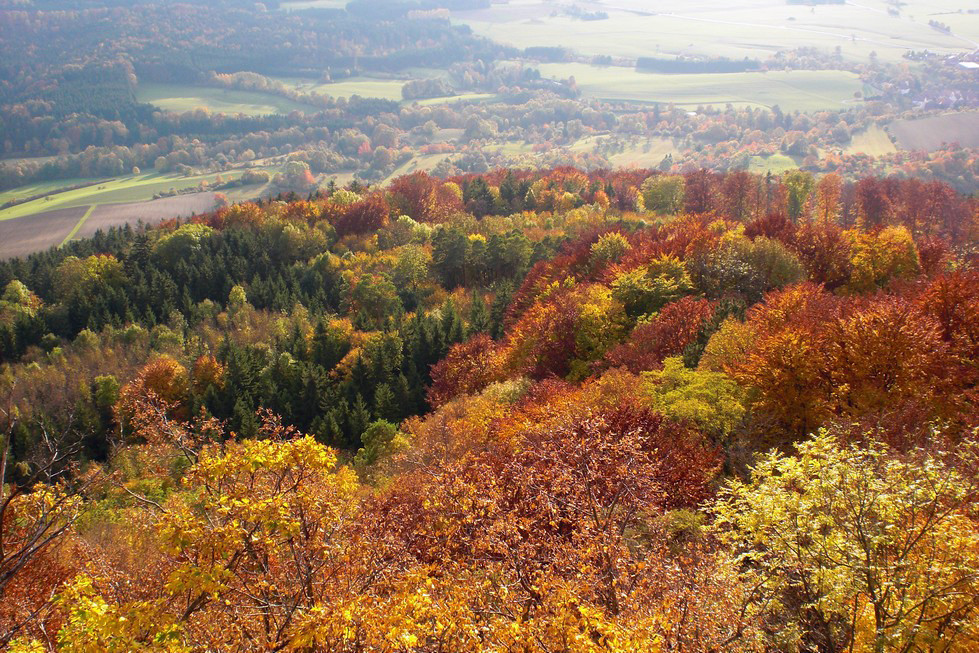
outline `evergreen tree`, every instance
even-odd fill
[[[488,332],[490,327],[490,315],[481,293],[474,293],[470,307],[469,322],[467,330],[467,338],[475,334]]]

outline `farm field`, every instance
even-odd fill
[[[895,137],[900,148],[906,150],[922,150],[929,151],[937,149],[944,143],[957,143],[963,147],[979,147],[979,111],[964,111],[966,112],[950,113],[912,120],[896,120],[887,127]]]
[[[68,241],[93,236],[98,230],[141,222],[155,224],[169,218],[182,217],[211,210],[215,204],[215,194],[211,192],[202,192],[142,202],[81,206],[45,211],[20,218],[0,221],[0,259],[23,256],[61,245]]]
[[[224,179],[230,179],[240,176],[239,172],[213,173],[186,177],[174,174],[162,174],[153,172],[132,176],[121,177],[83,188],[67,191],[14,206],[0,211],[0,221],[20,218],[37,213],[46,212],[56,209],[83,206],[146,201],[152,199],[152,195],[172,189],[179,190],[198,186],[201,181],[214,182],[220,173]]]
[[[315,111],[316,107],[295,102],[287,98],[265,93],[177,84],[141,83],[136,90],[137,101],[151,104],[167,111],[180,112],[192,111],[203,107],[214,113],[239,113],[252,116],[291,112],[295,110],[307,112]]]
[[[188,217],[193,214],[213,210],[215,203],[215,192],[202,192],[135,203],[100,205],[95,207],[75,233],[71,235],[71,239],[78,239],[92,236],[99,230],[106,230],[111,227],[142,221],[149,224],[155,224],[167,219],[179,217]]]
[[[548,63],[539,65],[542,76],[561,79],[573,76],[583,96],[611,100],[671,103],[691,107],[702,105],[778,106],[784,111],[809,111],[844,108],[848,102],[854,102],[854,93],[862,91],[863,85],[855,74],[843,71],[785,71],[714,74],[660,74],[639,72],[632,68],[572,63]]]
[[[62,244],[82,218],[89,211],[89,207],[81,206],[66,208],[40,213],[16,220],[8,220],[0,222],[0,259],[24,256]]]
[[[668,154],[676,155],[679,153],[671,139],[651,139],[651,140],[629,146],[623,151],[608,155],[609,162],[618,167],[633,168],[656,168]]]
[[[949,15],[974,6],[964,0],[912,1],[903,3],[898,17],[888,14],[885,0],[863,0],[842,5],[789,5],[782,0],[746,0],[735,7],[718,8],[718,3],[707,0],[694,0],[680,4],[655,0],[612,0],[575,3],[584,11],[608,13],[606,20],[583,21],[566,14],[546,0],[513,0],[505,5],[494,4],[488,9],[453,12],[453,20],[467,24],[478,34],[520,48],[535,46],[570,47],[582,54],[632,57],[651,56],[703,55],[732,58],[767,58],[778,50],[809,46],[831,51],[839,45],[843,58],[865,61],[873,51],[881,58],[899,62],[907,49],[949,53],[973,50],[979,40],[979,15]],[[944,34],[928,26],[928,20],[944,18],[953,28],[953,34]]]
[[[888,154],[898,151],[891,139],[889,135],[880,125],[873,125],[867,129],[852,134],[850,143],[845,149],[846,154],[864,154],[872,156],[879,156]]]

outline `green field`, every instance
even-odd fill
[[[606,67],[577,63],[562,63],[539,65],[542,76],[565,80],[572,75],[584,96],[602,99],[670,103],[691,107],[699,105],[771,106],[778,105],[784,111],[810,111],[843,108],[854,100],[854,93],[862,90],[863,86],[856,74],[842,71],[783,71],[718,74],[686,74],[672,75],[638,72],[632,68],[610,66]]]
[[[450,103],[466,101],[473,102],[484,102],[496,100],[499,96],[493,93],[464,93],[457,95],[433,98],[429,98],[415,101],[409,103],[417,102],[420,106],[431,106]]]
[[[343,97],[347,98],[354,95],[398,101],[402,100],[401,90],[407,79],[385,79],[361,76],[347,78],[341,81],[328,83],[322,83],[296,78],[273,78],[277,81],[302,93],[317,93],[334,97]]]
[[[773,174],[778,174],[799,168],[799,163],[791,157],[781,154],[776,154],[768,156],[755,156],[751,158],[748,168],[749,172],[757,174],[765,174],[769,172]]]
[[[0,205],[4,204],[9,201],[25,199],[39,195],[56,191],[63,188],[67,188],[81,184],[91,183],[96,180],[76,178],[34,183],[18,187],[10,190],[0,191]]]
[[[482,10],[453,12],[453,20],[467,24],[478,34],[520,48],[535,46],[569,47],[582,54],[630,57],[687,55],[766,59],[777,51],[809,46],[831,51],[838,46],[844,58],[865,62],[872,51],[884,60],[899,61],[907,49],[949,53],[969,51],[979,45],[979,15],[952,13],[975,7],[974,2],[963,0],[910,0],[903,2],[899,16],[888,15],[886,0],[860,0],[841,5],[789,5],[783,0],[741,0],[736,3],[720,3],[715,0],[689,0],[683,3],[657,3],[646,0],[585,1],[574,4],[586,11],[605,11],[610,18],[599,21],[581,21],[565,14],[550,0],[512,0]],[[944,34],[927,25],[932,18],[952,25],[953,34]]]
[[[295,110],[307,112],[318,111],[316,107],[295,102],[286,98],[264,93],[175,84],[140,83],[136,91],[137,101],[151,104],[167,111],[180,112],[192,111],[198,108],[205,108],[214,113],[239,113],[252,116],[291,112]]]
[[[185,177],[180,175],[151,172],[133,176],[121,177],[83,188],[72,190],[16,205],[0,211],[0,221],[18,218],[38,213],[67,208],[92,205],[129,203],[152,199],[153,195],[173,189],[178,190],[197,187],[202,180],[212,184],[220,173],[225,180],[240,177],[241,171],[236,172],[214,173]],[[5,193],[19,193],[23,189],[16,189]]]

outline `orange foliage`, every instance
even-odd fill
[[[134,415],[137,403],[149,399],[156,399],[168,406],[173,414],[178,417],[186,417],[186,406],[189,390],[189,381],[187,369],[171,356],[162,355],[146,364],[137,376],[122,388],[116,410],[120,420],[129,419]]]
[[[626,341],[610,350],[605,356],[604,363],[610,366],[623,366],[635,373],[645,370],[658,369],[665,358],[683,353],[685,347],[695,340],[702,326],[713,315],[715,304],[706,300],[685,297],[664,307],[652,321],[637,326]]]
[[[431,368],[432,384],[428,391],[428,402],[434,409],[460,394],[475,394],[491,383],[505,379],[504,360],[502,349],[488,335],[480,334],[463,343],[453,345],[445,358]]]

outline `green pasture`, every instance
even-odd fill
[[[490,93],[465,93],[456,95],[417,100],[417,103],[422,106],[429,106],[466,101],[471,102],[486,102],[495,100],[499,98],[498,94]],[[413,103],[413,100],[408,103]]]
[[[328,83],[322,83],[304,79],[292,78],[274,78],[284,85],[306,94],[314,92],[324,95],[347,98],[354,95],[365,97],[386,99],[400,102],[402,98],[401,89],[408,79],[393,79],[359,76],[344,79],[340,81]]]
[[[291,112],[295,110],[307,112],[318,111],[316,107],[292,101],[286,98],[266,93],[177,84],[142,83],[136,89],[136,97],[139,102],[151,104],[167,111],[180,112],[192,111],[198,108],[205,108],[214,113],[243,114],[252,116]]]
[[[773,174],[779,174],[799,168],[799,163],[791,157],[783,154],[776,154],[768,156],[755,156],[751,158],[748,168],[748,172],[759,174],[765,174],[769,172]]]
[[[903,3],[898,16],[889,15],[886,0],[863,0],[842,5],[789,5],[783,0],[741,0],[736,3],[722,3],[715,0],[695,0],[670,4],[633,0],[582,4],[582,9],[607,11],[609,19],[598,21],[581,21],[555,10],[556,4],[547,0],[513,0],[481,10],[454,12],[453,19],[469,25],[477,34],[520,48],[535,46],[569,47],[582,54],[631,57],[683,55],[765,59],[777,51],[809,46],[832,52],[838,46],[844,59],[866,61],[872,51],[882,59],[901,61],[901,55],[909,49],[949,53],[973,50],[979,40],[979,16],[956,12],[975,7],[967,0],[910,0]],[[934,19],[952,25],[951,36],[931,28],[927,22]]]
[[[563,79],[573,76],[583,96],[611,100],[670,103],[694,108],[699,105],[723,105],[771,107],[777,105],[784,111],[811,111],[843,108],[854,101],[854,93],[862,91],[863,85],[855,74],[843,71],[826,70],[814,71],[807,70],[713,74],[661,74],[638,72],[634,68],[610,66],[606,67],[579,63],[557,63],[539,65],[542,76]]]
[[[51,192],[85,183],[90,183],[96,180],[90,179],[73,178],[34,183],[3,191],[0,191],[0,205],[13,200],[19,200]]]

